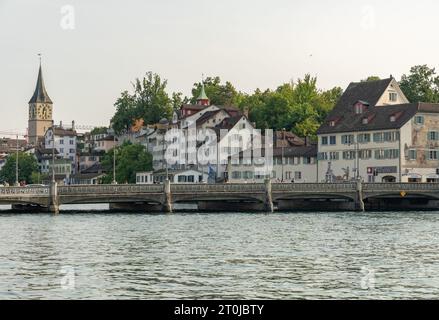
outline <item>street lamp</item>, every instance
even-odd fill
[[[55,162],[55,139],[54,128],[52,125],[52,183],[55,183],[55,166],[54,168]]]
[[[19,170],[18,167],[18,158],[19,152],[18,154],[19,146],[18,139],[18,135],[16,135],[16,178],[15,185],[18,186],[19,186],[18,175]]]
[[[166,175],[166,179],[164,180],[169,180],[168,162],[166,161],[165,156],[167,148],[166,137],[166,132],[168,131],[169,127],[169,122],[166,118],[162,118],[159,123],[165,127],[164,133],[163,136],[163,160],[166,164],[165,163]]]
[[[113,177],[112,184],[117,184],[116,177],[116,135],[115,131],[112,126],[109,130],[109,133],[113,135]]]
[[[281,158],[283,159],[281,159],[282,165],[281,163],[282,173],[282,182],[284,182],[284,151],[285,137],[285,133],[286,129],[284,128],[282,128],[282,144],[281,148],[282,152]]]

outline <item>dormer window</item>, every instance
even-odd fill
[[[366,111],[368,106],[370,104],[364,101],[357,101],[354,105],[354,110],[356,114],[361,114]]]
[[[332,121],[329,121],[329,126],[334,127],[336,122],[334,120],[330,120]]]
[[[396,120],[396,119],[395,115],[391,115],[393,116],[390,116],[390,122],[395,122]]]
[[[362,124],[364,124],[364,125],[369,123],[369,119],[367,118],[363,118],[362,120]]]

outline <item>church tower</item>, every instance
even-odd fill
[[[40,140],[44,137],[46,130],[50,128],[53,124],[52,115],[53,102],[48,95],[45,88],[42,74],[41,59],[40,64],[37,82],[35,90],[33,95],[29,102],[29,110],[28,131],[29,143],[36,146]]]

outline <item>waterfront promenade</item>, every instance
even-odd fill
[[[350,183],[305,183],[301,184],[287,183],[272,183],[267,181],[263,183],[227,184],[166,184],[137,185],[133,184],[117,185],[83,185],[59,186],[55,184],[45,187],[6,187],[0,188],[0,204],[8,204],[16,208],[30,209],[37,211],[59,213],[59,206],[67,204],[85,204],[108,203],[112,209],[152,212],[173,212],[175,204],[191,204],[196,205],[197,210],[208,211],[243,211],[268,212],[288,210],[338,210],[359,211],[379,209],[439,209],[439,184],[433,183],[377,183],[373,184],[356,182]]]

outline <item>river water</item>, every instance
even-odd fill
[[[299,213],[247,214],[243,213],[150,215],[146,214],[66,213],[56,216],[41,214],[0,214],[0,299],[103,299],[107,298],[124,299],[332,299],[342,298],[355,299],[439,298],[439,212],[396,212],[362,213],[342,212],[338,213]]]

